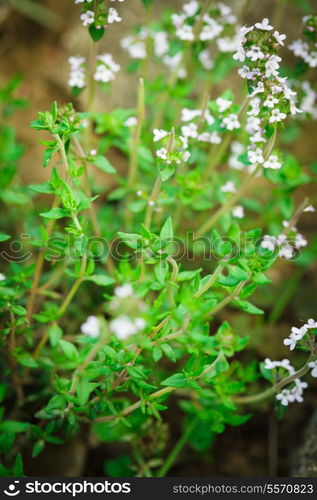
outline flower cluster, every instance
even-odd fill
[[[292,327],[290,336],[285,339],[284,340],[284,345],[289,346],[290,350],[294,350],[298,342],[302,341],[306,334],[312,329],[313,329],[317,328],[317,323],[314,319],[309,319],[306,324],[305,324],[301,327],[300,328]]]
[[[85,66],[84,68],[85,58],[83,57],[79,57],[73,56],[68,59],[70,66],[70,74],[68,82],[69,86],[74,87],[81,89],[85,87]]]
[[[120,70],[120,66],[114,60],[111,54],[104,54],[97,57],[97,64],[96,69],[94,75],[94,80],[106,83],[111,81],[115,79],[115,74]]]
[[[301,90],[302,96],[301,101],[299,106],[302,112],[306,114],[310,115],[310,117],[316,120],[317,120],[317,93],[313,90],[309,81],[305,81],[301,83]]]
[[[188,150],[188,138],[190,135],[185,136],[181,135],[177,136],[172,132],[167,131],[162,129],[153,129],[153,142],[160,142],[163,144],[161,148],[156,151],[156,156],[167,164],[169,165],[173,163],[178,164],[188,161],[190,154]]]
[[[119,339],[123,340],[143,330],[146,325],[145,319],[131,314],[141,307],[136,307],[138,299],[134,295],[132,284],[126,283],[121,286],[117,286],[114,291],[114,297],[111,301],[109,307],[112,314],[115,312],[118,313],[115,318],[110,321],[109,326],[109,330],[116,335]],[[81,331],[83,334],[93,338],[99,337],[101,333],[101,321],[95,316],[89,316],[85,322],[81,326]],[[127,302],[125,299],[131,299]]]
[[[86,26],[94,25],[95,28],[99,30],[111,24],[123,21],[119,14],[116,8],[112,7],[108,8],[103,1],[98,0],[94,6],[94,10],[92,10],[92,0],[75,0],[75,4],[81,4],[82,8],[82,13],[80,16],[83,25]],[[125,0],[118,0],[119,2],[123,2]],[[110,0],[113,2],[114,0]]]
[[[290,114],[295,114],[300,111],[296,106],[296,92],[291,89],[286,80],[279,75],[279,64],[282,60],[277,54],[279,46],[284,45],[285,35],[273,30],[267,18],[251,27],[242,27],[240,31],[240,45],[233,58],[245,64],[238,71],[239,75],[247,80],[249,92],[249,108],[246,129],[249,134],[252,145],[251,151],[261,149],[261,143],[266,143],[265,130],[266,124],[274,124],[282,121]],[[273,156],[265,166],[267,168],[279,168],[277,160]],[[264,163],[260,153],[256,151],[257,161]]]
[[[158,57],[163,57],[168,53],[169,49],[168,35],[167,32],[162,30],[160,31],[153,30],[145,27],[142,27],[136,35],[131,35],[126,37],[121,40],[121,45],[129,54],[131,58],[136,59],[145,59],[147,56],[147,40],[149,39],[153,42],[153,46],[154,54]]]
[[[306,246],[307,246],[307,241],[303,235],[299,233],[296,227],[289,227],[289,221],[283,221],[283,226],[288,229],[288,235],[282,233],[276,237],[269,235],[264,235],[261,244],[261,248],[268,250],[269,252],[273,252],[278,248],[278,256],[288,260],[293,258],[297,250]]]
[[[300,57],[309,67],[313,68],[317,68],[317,16],[308,15],[303,18],[303,22],[304,26],[303,33],[305,37],[305,41],[301,39],[297,39],[289,45],[289,49],[293,52],[295,56]]]
[[[284,389],[276,395],[276,399],[279,401],[282,406],[288,406],[289,403],[298,402],[303,402],[303,392],[308,386],[307,382],[303,382],[300,378],[294,378],[290,385],[290,388],[286,388]],[[288,359],[285,359],[281,361],[271,361],[268,357],[263,364],[265,369],[274,371],[276,375],[280,377],[286,374],[286,375],[291,376],[295,374],[295,370]]]

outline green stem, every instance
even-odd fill
[[[155,204],[158,198],[160,190],[162,183],[160,176],[158,176],[156,180],[149,199],[147,206],[145,218],[145,228],[149,230],[150,230],[151,226],[152,218],[154,207]]]
[[[174,289],[174,285],[172,284],[176,283],[177,278],[178,274],[178,266],[175,260],[170,256],[166,258],[168,262],[172,267],[172,275],[170,279],[170,283],[168,287],[168,293],[169,303],[172,308],[175,307]]]
[[[196,299],[198,298],[205,293],[208,289],[212,287],[221,273],[223,271],[224,267],[223,265],[218,265],[213,274],[211,275],[209,279],[202,288],[199,289],[194,295],[194,299]]]
[[[138,151],[139,147],[143,124],[145,116],[145,101],[144,84],[144,80],[140,77],[138,90],[137,123],[134,134],[131,151],[129,168],[128,181],[128,185],[130,189],[134,186],[137,180],[138,155]]]
[[[185,430],[171,451],[166,460],[162,466],[157,473],[156,477],[165,477],[168,472],[175,462],[179,455],[182,450],[186,444],[194,428],[195,428],[196,422],[191,422],[185,429]]]

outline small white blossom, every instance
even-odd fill
[[[188,41],[192,41],[194,40],[194,36],[193,27],[189,25],[185,25],[176,30],[176,34],[181,40]]]
[[[236,114],[230,114],[229,116],[225,117],[222,121],[221,126],[225,127],[228,131],[229,130],[239,129],[241,125]]]
[[[304,212],[315,212],[315,208],[311,205],[308,205],[304,210]]]
[[[248,158],[252,165],[253,164],[261,164],[264,162],[263,151],[259,148],[254,149],[256,150],[249,150],[248,153]]]
[[[122,298],[126,298],[133,295],[133,289],[131,284],[130,283],[126,283],[125,285],[119,286],[114,289],[114,293],[117,297]]]
[[[82,14],[81,14],[80,18],[82,21],[83,26],[88,26],[93,23],[94,23],[95,19],[94,14],[94,12],[90,10],[89,10]]]
[[[183,136],[186,137],[197,138],[198,134],[198,128],[196,124],[194,123],[190,123],[187,125],[185,125],[181,127],[181,131]]]
[[[139,329],[136,324],[132,319],[127,316],[123,315],[122,315],[117,318],[111,321],[109,325],[110,330],[116,335],[119,339],[124,340],[132,335],[133,335],[138,332]]]
[[[277,108],[276,108],[274,109],[273,109],[270,117],[269,122],[272,123],[276,122],[281,121],[286,118],[286,114],[282,112]]]
[[[127,120],[125,120],[124,125],[128,127],[133,127],[137,125],[137,118],[134,116],[127,118]]]
[[[288,389],[283,389],[280,393],[276,395],[276,399],[280,401],[283,406],[288,406],[288,404],[294,402],[294,397]]]
[[[281,34],[277,31],[276,30],[273,34],[274,37],[277,42],[278,43],[283,46],[284,46],[284,40],[286,39],[286,35],[285,34]]]
[[[244,216],[244,209],[241,205],[237,205],[239,206],[234,207],[232,211],[233,218],[234,217],[242,219]]]
[[[97,317],[90,315],[86,320],[81,326],[81,331],[83,334],[93,338],[97,338],[100,334],[100,323]]]
[[[116,22],[121,22],[122,20],[122,19],[119,15],[117,10],[116,9],[111,7],[109,10],[108,16],[107,19],[108,24],[112,24]]]
[[[216,103],[218,107],[220,113],[222,113],[228,109],[232,104],[232,101],[221,97],[219,97],[216,99]]]
[[[237,191],[235,186],[233,182],[229,180],[221,187],[221,191],[227,193],[236,193]]]
[[[2,281],[6,280],[6,276],[2,273],[0,273],[0,281]]]
[[[193,17],[197,12],[199,8],[199,4],[197,0],[192,0],[184,5],[183,6],[183,11],[187,17]]]
[[[201,110],[196,109],[192,110],[187,108],[183,108],[181,112],[181,120],[184,122],[192,121],[192,120],[201,115]]]
[[[280,169],[282,165],[280,161],[278,159],[277,155],[270,155],[268,159],[263,163],[264,168],[276,169]]]
[[[94,81],[100,81],[106,83],[111,81],[115,79],[115,74],[120,70],[120,66],[115,62],[111,54],[105,54],[97,56],[97,64],[96,69],[94,75]]]
[[[70,66],[70,76],[68,82],[69,86],[71,87],[84,88],[85,86],[85,71],[84,67],[85,59],[84,57],[77,57],[73,56],[68,59]]]
[[[263,105],[269,108],[274,108],[274,105],[278,103],[279,102],[277,98],[275,98],[272,94],[271,96],[267,96],[265,101],[264,101]]]
[[[208,71],[212,69],[214,65],[214,63],[210,56],[209,51],[207,50],[203,50],[199,53],[198,58],[204,69]]]
[[[258,29],[268,31],[272,30],[273,28],[274,27],[269,24],[269,20],[268,18],[264,18],[261,23],[255,23],[255,27]]]
[[[308,363],[308,366],[312,369],[311,372],[311,376],[315,378],[317,378],[317,360],[313,361],[312,361]]]
[[[157,142],[164,138],[168,136],[168,132],[162,129],[154,129],[153,132],[154,136],[153,141],[156,142]]]
[[[163,147],[163,148],[160,149],[156,151],[156,154],[158,158],[165,160],[167,160],[167,149]]]
[[[260,47],[254,46],[253,46],[247,51],[246,56],[250,58],[252,62],[254,62],[261,59],[264,59],[265,55],[261,50]]]

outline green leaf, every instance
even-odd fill
[[[54,190],[50,182],[42,182],[44,183],[31,185],[28,186],[32,191],[43,194],[50,194],[54,193]]]
[[[32,458],[34,458],[38,456],[43,450],[45,446],[45,442],[43,439],[39,439],[41,440],[36,441],[32,449]]]
[[[6,241],[11,238],[11,236],[3,233],[0,233],[0,242]]]
[[[31,354],[24,352],[26,353],[16,354],[15,356],[19,364],[23,366],[31,368],[35,368],[38,367],[38,363],[36,361],[31,355]]]
[[[116,170],[111,164],[107,158],[101,155],[97,155],[92,161],[93,164],[98,168],[107,173],[112,174],[116,173]]]
[[[19,316],[23,316],[27,314],[27,313],[26,309],[22,306],[18,305],[13,305],[12,308],[13,313]]]
[[[161,385],[166,386],[170,386],[179,388],[181,387],[185,387],[187,384],[187,380],[185,376],[181,373],[177,373],[169,377],[161,382]]]
[[[44,168],[48,166],[51,160],[55,153],[59,150],[59,146],[57,145],[58,146],[51,147],[45,150],[44,150],[42,158],[42,164]]]
[[[160,346],[165,355],[173,362],[175,363],[176,362],[176,358],[175,353],[171,346],[168,344],[161,344],[161,346]]]
[[[93,391],[99,385],[96,383],[90,383],[86,378],[82,377],[81,378],[78,382],[76,388],[76,395],[77,395],[80,406],[85,406],[88,401],[90,395]]]
[[[173,239],[173,231],[172,218],[170,217],[168,217],[160,232],[160,238],[164,240],[169,240]]]
[[[55,325],[57,324],[53,325],[49,328],[48,333],[49,339],[52,346],[55,347],[63,336],[63,332],[61,328],[57,325]]]
[[[79,355],[78,354],[77,348],[70,342],[62,339],[62,340],[59,341],[59,345],[67,358],[73,361],[75,361],[77,360]]]
[[[97,28],[94,23],[92,24],[90,24],[88,31],[93,41],[96,42],[100,40],[103,36],[105,32],[105,31],[104,27]]]
[[[155,362],[157,362],[161,359],[162,355],[162,350],[158,347],[154,347],[152,353],[153,358]]]
[[[56,207],[54,208],[53,208],[49,211],[44,213],[40,213],[39,215],[45,218],[50,219],[59,219],[70,216],[69,211],[68,211],[62,208]]]
[[[249,302],[248,301],[240,300],[236,300],[233,302],[233,306],[234,305],[241,309],[245,312],[250,313],[248,314],[260,315],[264,314],[264,311],[258,308]]]
[[[95,275],[91,275],[85,279],[87,280],[85,281],[90,281],[94,283],[99,286],[108,286],[114,283],[114,279],[111,277],[104,274],[93,274]]]
[[[201,268],[194,271],[183,271],[178,274],[177,281],[183,282],[184,281],[192,280],[201,270]]]
[[[4,432],[13,433],[13,434],[25,432],[30,428],[30,424],[26,422],[22,422],[11,420],[6,420],[0,423],[0,431]]]
[[[19,453],[16,457],[13,467],[12,471],[12,475],[15,477],[21,477],[24,475],[23,468],[23,462],[21,454]]]
[[[133,249],[137,249],[139,245],[139,243],[142,239],[140,235],[139,234],[131,233],[127,233],[119,232],[117,233],[121,240],[128,246]]]

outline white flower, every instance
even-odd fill
[[[293,249],[291,245],[284,245],[286,246],[282,246],[279,250],[279,257],[284,258],[288,260],[290,260],[293,256],[294,254]]]
[[[190,123],[187,125],[185,125],[181,127],[181,131],[183,136],[187,138],[188,137],[197,138],[198,134],[198,128],[196,124],[194,123]]]
[[[312,369],[311,374],[312,377],[317,378],[317,360],[313,361],[312,361],[308,363],[308,366]]]
[[[94,81],[100,81],[106,83],[111,81],[115,79],[115,74],[120,70],[120,66],[115,62],[111,54],[105,54],[97,56],[97,64],[96,69],[94,75]]]
[[[249,150],[247,154],[248,154],[248,158],[252,165],[253,164],[260,164],[264,162],[263,151],[259,148],[254,149],[256,150]]]
[[[290,45],[289,44],[289,49],[293,51],[295,56],[300,57],[301,57],[304,59],[306,59],[308,52],[309,49],[308,44],[299,39],[295,41]]]
[[[6,280],[6,276],[2,273],[0,273],[0,281],[2,281]]]
[[[273,34],[274,37],[277,42],[278,43],[283,46],[284,46],[284,40],[286,39],[286,35],[285,34],[281,34],[277,31],[276,30]]]
[[[240,127],[240,123],[236,114],[230,114],[229,116],[225,117],[222,121],[221,126],[222,126],[229,130],[239,129]]]
[[[239,206],[234,207],[232,211],[232,213],[233,217],[240,218],[240,219],[244,217],[244,209],[241,205],[237,205]]]
[[[285,338],[283,342],[285,346],[289,346],[289,347],[291,351],[294,350],[297,344],[298,340],[292,333],[290,336],[291,337]]]
[[[181,112],[181,120],[184,122],[191,121],[197,117],[201,115],[201,110],[192,110],[187,108],[183,108]]]
[[[221,98],[223,97],[219,97],[216,99],[216,103],[218,106],[219,112],[222,113],[228,109],[232,104],[232,101],[227,99]]]
[[[265,75],[268,79],[271,76],[278,76],[279,63],[281,60],[281,58],[279,56],[275,55],[271,55],[267,61],[266,60],[265,66],[266,70]]]
[[[129,283],[124,284],[124,285],[116,287],[114,290],[115,295],[120,298],[125,298],[133,295],[133,288],[130,283]]]
[[[182,53],[178,52],[173,56],[165,55],[163,58],[163,63],[174,71],[178,72],[177,73],[177,77],[181,79],[184,79],[187,75],[187,73],[184,67],[185,66],[181,66],[182,57]]]
[[[187,17],[193,17],[197,12],[199,8],[199,4],[197,0],[192,0],[184,5],[183,6],[183,11]]]
[[[251,135],[257,133],[255,132],[260,132],[261,128],[261,119],[257,117],[251,115],[247,117],[246,129],[247,133]]]
[[[83,65],[85,61],[85,57],[77,57],[73,56],[68,59],[70,66],[70,76],[68,82],[69,86],[74,87],[80,88],[84,88],[85,86],[85,70]]]
[[[308,329],[313,328],[317,328],[317,322],[313,319],[309,319],[307,323],[304,326]]]
[[[176,34],[181,40],[188,41],[192,41],[194,40],[194,36],[193,27],[189,25],[185,25],[176,30]]]
[[[80,328],[82,333],[93,338],[97,338],[100,334],[100,323],[97,317],[90,315],[86,320],[81,326]]]
[[[273,109],[270,117],[269,122],[272,123],[280,121],[286,118],[286,114],[282,112],[277,108]]]
[[[90,10],[89,10],[82,14],[81,13],[80,19],[81,19],[84,26],[87,26],[95,22],[94,12]]]
[[[168,132],[162,129],[154,129],[153,132],[154,136],[153,141],[156,142],[157,142],[164,138],[168,136]]]
[[[128,127],[133,127],[137,125],[137,118],[134,116],[127,118],[127,120],[125,120],[124,125]]]
[[[255,23],[255,27],[258,29],[268,31],[272,30],[273,28],[274,27],[269,24],[269,20],[268,18],[264,18],[261,23]]]
[[[147,53],[146,52],[146,48],[145,43],[141,40],[139,40],[131,36],[130,36],[123,38],[120,43],[122,47],[123,48],[128,51],[129,55],[134,59],[142,59],[146,58]]]
[[[166,148],[162,148],[156,151],[156,153],[157,157],[164,160],[167,160],[167,152]]]
[[[165,55],[168,51],[169,50],[169,46],[167,34],[164,30],[159,32],[153,32],[152,34],[154,42],[154,52],[157,57],[161,57]]]
[[[114,8],[110,8],[109,11],[107,20],[108,24],[113,24],[114,22],[118,22],[122,21],[122,19],[119,15],[116,9]]]
[[[315,208],[311,205],[308,205],[304,210],[304,212],[315,212]]]
[[[279,169],[280,169],[282,165],[278,159],[279,158],[275,155],[270,155],[268,159],[263,163],[264,168]]]
[[[282,392],[276,395],[276,399],[280,401],[283,406],[288,406],[289,403],[294,402],[294,398],[290,391],[288,389],[284,389]]]
[[[199,60],[205,70],[210,70],[213,68],[214,64],[212,59],[211,58],[208,50],[203,50],[199,53],[198,58]]]
[[[274,251],[277,244],[277,241],[275,237],[273,236],[268,235],[264,235],[263,239],[261,243],[261,247],[270,251]]]
[[[199,36],[200,40],[203,41],[211,40],[215,38],[222,32],[223,28],[224,27],[220,24],[219,24],[212,18],[205,14],[204,19],[204,21],[208,23],[203,27]]]
[[[238,60],[241,62],[244,62],[245,60],[246,54],[244,49],[242,45],[237,49],[237,50],[235,54],[233,55],[233,59]]]
[[[185,19],[185,15],[181,14],[172,14],[171,18],[172,20],[172,22],[175,28],[178,29],[183,25]]]
[[[117,318],[111,321],[109,325],[110,330],[120,339],[123,340],[136,333],[137,333],[138,330],[135,324],[128,316],[122,315]]]
[[[265,101],[264,101],[263,105],[269,108],[274,108],[274,105],[278,103],[279,102],[277,98],[275,98],[272,94],[271,96],[267,96]]]
[[[306,239],[302,234],[298,233],[297,233],[295,237],[295,242],[294,244],[297,249],[307,246],[307,242],[308,243]]]
[[[213,144],[220,144],[221,142],[221,138],[217,131],[212,131],[214,132],[203,132],[203,133],[199,135],[197,139],[202,142],[207,142]]]
[[[109,325],[110,330],[120,339],[123,340],[133,335],[144,328],[146,323],[145,323],[144,319],[140,318],[132,319],[125,315],[122,315],[117,318],[111,321]]]
[[[237,190],[236,189],[233,182],[229,180],[221,187],[221,191],[227,193],[236,193]]]
[[[265,55],[261,50],[260,47],[254,46],[253,46],[247,51],[246,56],[252,59],[250,60],[253,62],[254,62],[261,59],[264,59]]]

